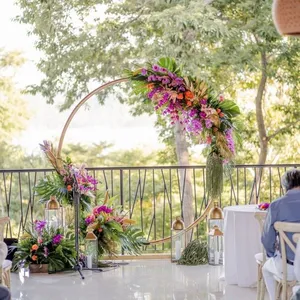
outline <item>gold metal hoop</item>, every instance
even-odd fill
[[[59,144],[57,150],[57,157],[60,161],[61,159],[61,153],[65,136],[71,122],[78,111],[82,105],[86,103],[92,96],[109,87],[123,82],[128,82],[130,78],[121,78],[107,83],[97,88],[90,93],[81,100],[75,107],[68,118],[64,126],[59,140]],[[201,216],[200,216],[191,224],[185,229],[186,232],[194,228],[195,226],[206,218],[209,212],[211,204],[212,204],[212,200],[210,200],[205,210]],[[157,240],[153,240],[148,243],[152,244],[159,244],[167,242],[171,240],[171,236],[165,238]]]

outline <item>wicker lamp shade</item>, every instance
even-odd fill
[[[300,0],[273,0],[273,19],[277,30],[281,35],[300,36]]]

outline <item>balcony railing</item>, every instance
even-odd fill
[[[149,240],[161,239],[170,235],[170,228],[175,216],[182,215],[182,205],[186,187],[185,180],[190,173],[193,193],[192,197],[195,219],[200,216],[208,203],[205,178],[205,166],[191,166],[187,167],[169,166],[157,166],[155,167],[123,167],[101,168],[88,168],[89,172],[101,182],[98,188],[104,193],[107,189],[112,197],[118,195],[119,203],[132,219],[133,218],[142,229]],[[7,215],[12,219],[5,233],[7,237],[19,237],[27,225],[34,220],[43,218],[43,205],[39,203],[39,198],[34,193],[33,188],[40,179],[54,170],[48,169],[26,169],[22,170],[0,170],[0,208],[2,216]],[[281,164],[279,165],[236,165],[224,179],[224,191],[220,200],[221,206],[245,204],[263,202],[269,202],[283,195],[284,191],[280,182],[280,178],[287,169],[300,166],[300,164],[287,165]],[[149,251],[163,251],[170,246],[164,244],[153,246]],[[194,234],[201,235],[205,233],[205,224],[200,224]]]

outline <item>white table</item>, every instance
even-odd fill
[[[236,284],[241,287],[252,287],[256,285],[257,279],[257,264],[254,255],[262,251],[262,246],[260,240],[261,235],[258,222],[253,215],[258,211],[257,205],[240,205],[238,206],[230,206],[224,208],[224,252],[225,274],[225,281],[229,284]]]

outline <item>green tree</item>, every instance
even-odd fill
[[[24,59],[18,51],[7,52],[3,49],[0,49],[0,126],[0,149],[1,153],[0,164],[0,168],[17,167],[17,162],[20,162],[24,154],[20,148],[12,145],[13,138],[25,128],[25,125],[28,118],[28,114],[26,106],[26,102],[22,99],[21,91],[17,86],[14,79],[17,69],[24,63]]]
[[[272,1],[242,1],[216,0],[211,5],[220,12],[219,18],[223,20],[228,32],[235,33],[223,37],[220,41],[222,47],[215,47],[210,53],[211,57],[209,64],[213,64],[215,69],[212,74],[216,78],[227,75],[227,80],[221,79],[226,85],[229,79],[232,87],[249,90],[256,94],[251,102],[255,102],[255,115],[251,112],[249,117],[250,125],[253,115],[256,120],[256,129],[258,133],[259,151],[258,164],[264,164],[267,159],[268,149],[273,140],[283,134],[288,133],[292,137],[300,127],[300,112],[298,108],[300,85],[299,79],[300,69],[300,40],[283,38],[277,33],[273,24],[271,11]]]

